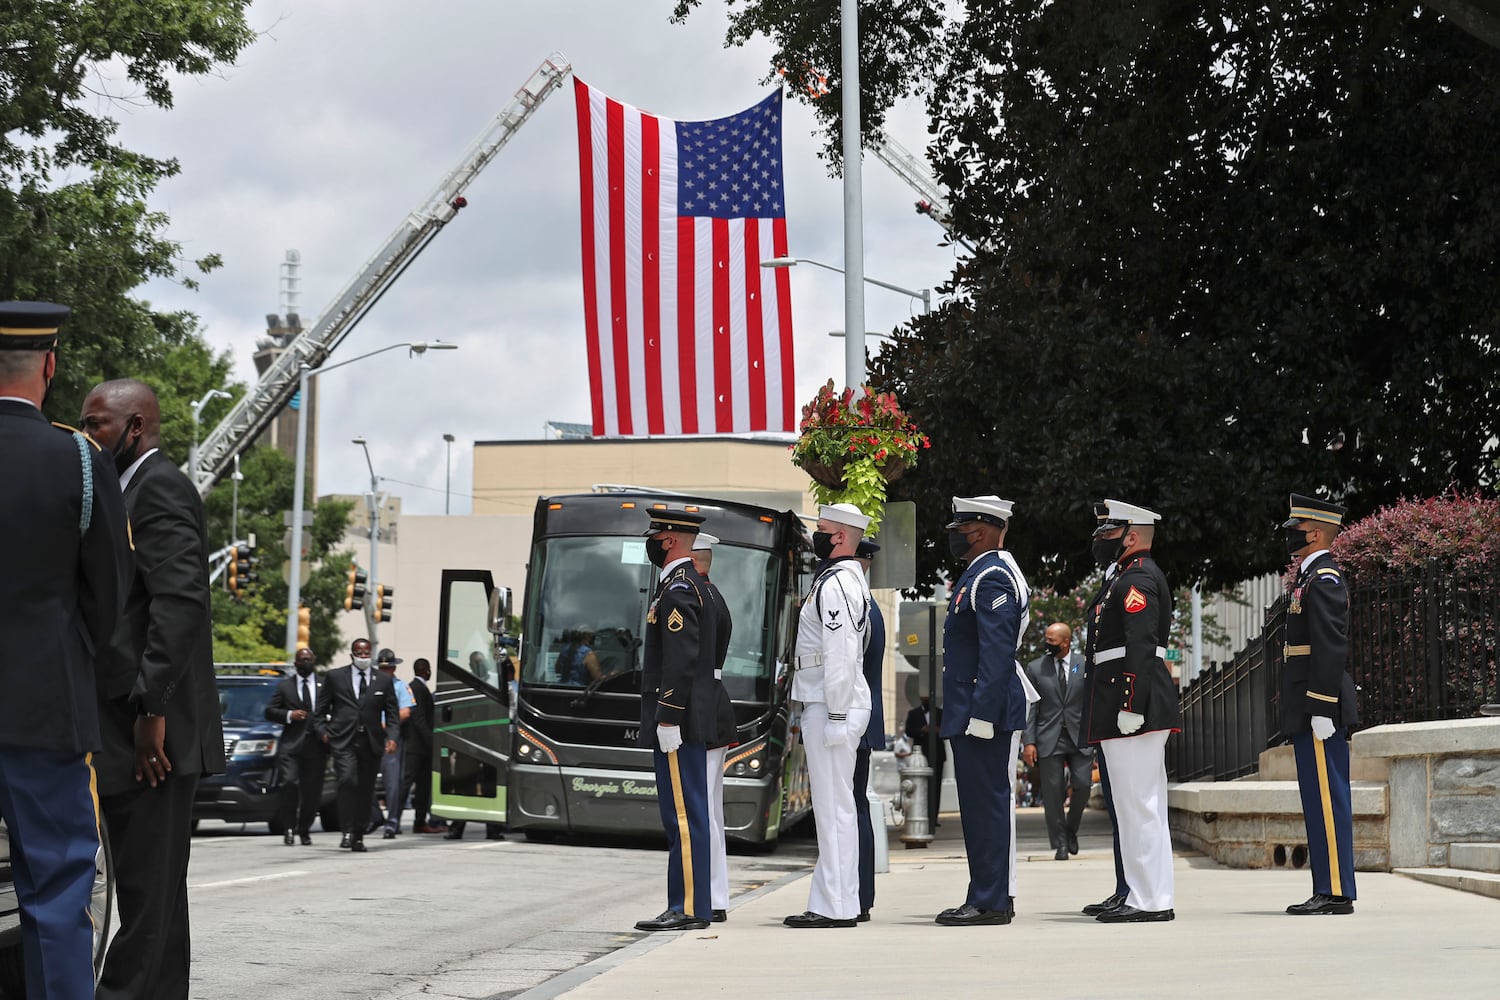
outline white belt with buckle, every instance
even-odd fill
[[[796,657],[796,663],[797,669],[804,669],[822,666],[824,662],[824,655],[821,653],[814,653]]]
[[[1122,646],[1098,651],[1094,655],[1094,662],[1098,664],[1124,658],[1126,654],[1126,647]],[[1156,658],[1165,659],[1167,652],[1166,648],[1157,645],[1155,652]]]

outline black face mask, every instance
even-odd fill
[[[646,541],[646,550],[649,561],[657,568],[661,568],[665,565],[667,552],[664,540],[656,538],[651,538]]]
[[[130,423],[136,418],[133,413],[125,422],[125,430],[115,444],[111,451],[119,475],[123,475],[137,459],[140,451],[140,437],[128,443]]]
[[[1285,527],[1285,531],[1288,554],[1294,554],[1311,543],[1309,532],[1297,527]]]
[[[1123,546],[1122,538],[1095,538],[1091,544],[1091,553],[1096,565],[1101,569],[1106,568],[1117,561],[1122,552]]]
[[[1061,646],[1053,643],[1044,643],[1044,648],[1047,656],[1055,657],[1061,654]]]
[[[950,531],[947,536],[950,553],[956,559],[961,559],[965,557],[973,545],[964,533],[957,531]]]
[[[832,540],[833,535],[829,532],[815,531],[812,539],[814,555],[821,560],[825,560],[831,557],[834,547]]]
[[[314,670],[314,664],[308,663],[296,663],[296,670],[299,675],[304,678],[310,675]]]

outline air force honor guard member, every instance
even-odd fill
[[[1129,892],[1123,904],[1097,913],[1096,920],[1107,923],[1168,921],[1174,918],[1174,878],[1168,812],[1164,749],[1169,734],[1182,728],[1176,686],[1165,664],[1165,642],[1170,626],[1173,598],[1165,577],[1149,555],[1159,514],[1115,499],[1096,506],[1095,544],[1117,568],[1092,612],[1086,651],[1086,667],[1092,682],[1085,729],[1090,743],[1099,745],[1111,780],[1121,860]]]
[[[728,890],[727,850],[723,803],[724,763],[727,750],[736,744],[737,728],[732,702],[722,681],[724,665],[732,634],[732,616],[726,600],[709,578],[714,556],[714,547],[720,540],[708,532],[699,531],[694,540],[691,555],[694,567],[702,578],[715,612],[716,633],[714,677],[716,720],[715,734],[708,746],[706,756],[706,775],[710,825],[712,922],[724,922],[727,918]]]
[[[124,505],[112,459],[81,434],[64,432],[50,425],[39,409],[55,374],[58,328],[70,313],[66,306],[38,302],[0,302],[0,464],[15,474],[0,495],[0,520],[7,534],[0,558],[0,681],[6,696],[0,704],[0,808],[11,842],[12,876],[21,913],[21,935],[27,997],[37,1000],[87,1000],[94,996],[93,929],[89,909],[100,845],[92,757],[101,745],[96,696],[94,652],[107,646],[118,623],[133,567]]]
[[[822,505],[813,540],[814,554],[823,562],[800,609],[791,697],[802,705],[801,726],[817,823],[818,856],[811,882],[807,911],[786,917],[783,923],[792,928],[854,927],[861,911],[859,893],[859,845],[853,786],[857,746],[868,726],[871,696],[863,672],[863,657],[868,638],[870,593],[855,553],[870,519],[849,503]]]
[[[1307,901],[1287,907],[1289,915],[1352,914],[1355,893],[1348,728],[1358,721],[1355,687],[1345,668],[1347,649],[1348,599],[1345,585],[1329,550],[1347,512],[1343,506],[1292,493],[1289,518],[1284,524],[1289,554],[1301,560],[1287,614],[1280,698],[1281,728],[1293,744],[1305,821],[1314,894]]]
[[[1008,924],[1013,916],[1012,862],[1014,735],[1025,727],[1028,702],[1016,661],[1016,650],[1027,621],[1028,587],[1012,557],[1002,550],[1013,503],[991,495],[953,498],[953,519],[947,526],[950,552],[969,565],[955,585],[944,627],[944,657],[942,737],[951,743],[970,878],[965,903],[938,914],[936,923],[951,926]]]
[[[668,844],[667,909],[655,918],[638,921],[635,928],[649,932],[707,928],[712,916],[710,827],[706,749],[717,731],[717,695],[714,675],[717,650],[717,615],[705,582],[694,566],[689,553],[705,517],[693,511],[652,509],[646,544],[649,561],[660,569],[659,583],[648,609],[642,680],[640,743],[653,749],[660,812]]]

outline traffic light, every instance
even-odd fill
[[[241,582],[238,578],[238,564],[236,555],[232,554],[226,565],[226,586],[231,595],[236,598],[240,597]]]
[[[351,563],[347,575],[346,596],[344,602],[345,611],[351,611],[363,608],[366,591],[367,574],[355,564]]]
[[[376,588],[377,605],[377,621],[386,622],[391,620],[391,609],[393,601],[394,588],[380,583]]]
[[[256,570],[259,560],[254,554],[254,547],[252,543],[238,543],[229,566],[229,588],[238,597],[243,597],[248,588],[259,579]]]
[[[299,606],[298,612],[297,643],[298,648],[310,648],[310,609],[305,606]]]

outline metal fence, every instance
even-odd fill
[[[1476,717],[1486,703],[1500,702],[1497,647],[1500,643],[1500,565],[1468,573],[1452,572],[1430,559],[1421,570],[1399,574],[1367,574],[1351,581],[1348,668],[1359,690],[1360,728],[1382,724]],[[1283,596],[1268,608],[1262,633],[1229,661],[1213,664],[1180,695],[1184,731],[1168,747],[1168,769],[1174,780],[1231,779],[1255,772],[1260,752],[1282,742],[1277,706],[1287,599]]]

